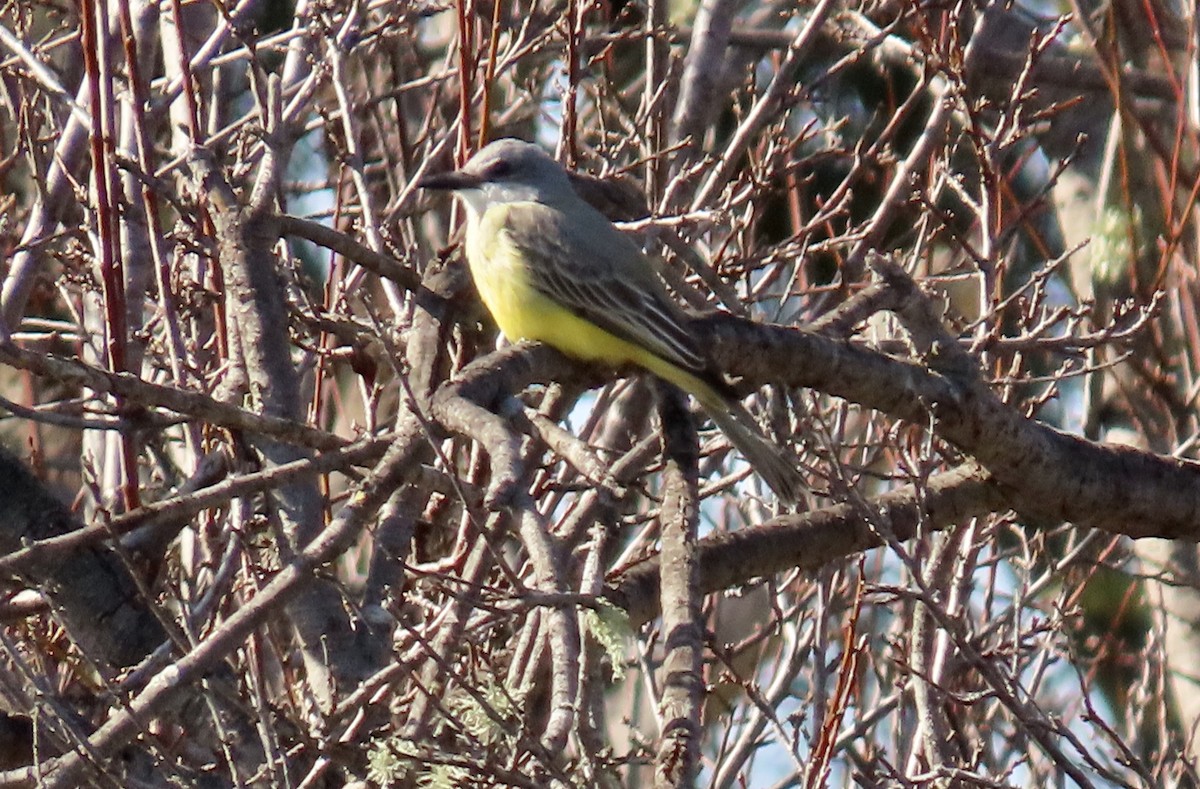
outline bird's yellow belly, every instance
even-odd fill
[[[482,300],[503,333],[511,340],[533,340],[545,342],[567,355],[586,360],[599,360],[615,366],[630,362],[648,366],[645,360],[646,352],[576,315],[543,295],[531,285],[524,265],[513,248],[503,241],[493,244],[491,249],[471,248],[473,239],[468,238],[468,258],[473,278]]]

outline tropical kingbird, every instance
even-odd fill
[[[502,139],[485,146],[457,171],[424,177],[418,184],[425,189],[452,190],[467,210],[465,252],[471,273],[484,304],[509,340],[541,340],[569,356],[619,367],[632,362],[690,393],[781,499],[794,503],[803,485],[799,473],[778,445],[769,442],[689,331],[687,317],[669,296],[652,265],[635,243],[614,227],[604,216],[577,195],[563,167],[535,145],[515,139]]]

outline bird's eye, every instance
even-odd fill
[[[494,180],[501,179],[511,174],[512,170],[512,163],[504,160],[499,160],[489,165],[484,172],[484,177],[488,180]]]

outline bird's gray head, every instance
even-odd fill
[[[492,142],[479,151],[459,170],[424,177],[417,184],[423,188],[454,191],[474,212],[481,214],[491,205],[523,201],[547,203],[578,199],[564,168],[536,145],[516,139],[508,138]]]

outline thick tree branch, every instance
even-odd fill
[[[299,375],[292,360],[284,286],[274,249],[281,235],[274,211],[276,170],[286,162],[287,146],[268,145],[256,178],[250,206],[243,207],[233,200],[228,186],[217,172],[204,166],[208,158],[198,159],[198,167],[214,204],[212,216],[227,287],[226,317],[229,337],[238,339],[252,398],[264,415],[301,422],[304,412]],[[374,671],[349,619],[339,590],[322,579],[303,590],[286,608],[308,667],[308,686],[324,710],[333,709],[336,690],[349,688]],[[316,481],[310,475],[286,478],[271,493],[287,539],[281,541],[281,553],[285,558],[311,541],[322,529],[324,509]],[[278,467],[311,459],[311,452],[303,447],[257,435],[253,441],[269,467]]]
[[[753,385],[777,384],[813,388],[918,424],[928,424],[940,437],[977,460],[1004,490],[1010,506],[1027,515],[1054,523],[1068,521],[1134,537],[1200,539],[1200,464],[1120,446],[1102,444],[1064,433],[1027,417],[1001,400],[981,381],[968,378],[951,379],[918,364],[902,361],[847,342],[832,340],[801,329],[764,325],[721,315],[704,319],[713,354],[721,368]]]
[[[657,389],[665,465],[661,521],[660,587],[666,653],[663,660],[663,688],[659,706],[663,727],[655,763],[655,786],[661,789],[692,786],[699,767],[702,702],[704,696],[703,663],[703,632],[696,546],[698,515],[698,440],[685,395],[673,387],[659,382]]]
[[[870,516],[848,502],[800,514],[781,515],[759,526],[710,536],[699,541],[698,554],[700,592],[709,594],[792,569],[812,572],[829,563],[886,543],[874,527]],[[1004,507],[1004,497],[983,471],[971,463],[931,478],[920,490],[910,483],[873,500],[875,514],[887,521],[898,541],[915,537],[918,525],[941,530],[966,518],[988,514]],[[606,597],[628,612],[634,627],[646,623],[658,615],[660,560],[658,556],[622,574],[610,587]]]
[[[23,581],[40,590],[49,601],[63,625],[91,659],[110,664],[106,668],[132,666],[166,640],[166,632],[142,596],[140,588],[120,557],[107,547],[93,544],[66,553],[27,553],[19,564],[9,564],[6,571],[18,574]],[[0,450],[0,490],[5,498],[0,510],[0,553],[19,552],[27,542],[78,533],[81,524],[12,454]]]

